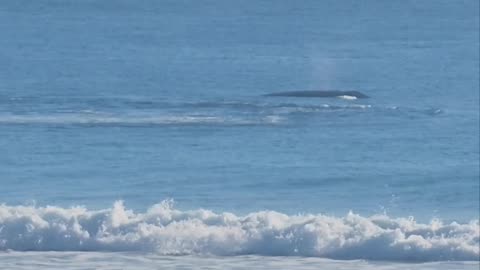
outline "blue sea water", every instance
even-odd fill
[[[237,267],[328,269],[380,268],[476,269],[479,261],[479,1],[467,1],[205,1],[157,0],[6,1],[0,5],[0,226],[0,266],[12,269],[36,269],[35,264],[51,269],[69,262],[72,269],[158,267],[168,268]],[[300,90],[332,90],[361,90],[369,99],[268,97],[267,93]],[[397,262],[430,262],[434,263],[409,266]]]

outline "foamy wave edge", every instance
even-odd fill
[[[169,255],[205,254],[225,256],[253,254],[271,256],[308,256],[335,259],[359,259],[397,261],[479,261],[479,221],[475,220],[468,223],[460,224],[455,222],[446,224],[439,220],[433,220],[427,224],[418,223],[412,218],[393,218],[383,215],[364,217],[350,212],[345,217],[334,217],[322,215],[288,215],[272,211],[254,212],[244,216],[238,216],[231,213],[218,213],[203,209],[184,211],[174,209],[172,201],[166,201],[152,206],[142,214],[126,209],[121,201],[114,202],[113,208],[95,211],[83,207],[65,208],[50,206],[45,207],[0,205],[0,250],[34,251],[138,251]]]

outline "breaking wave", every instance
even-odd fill
[[[479,261],[479,220],[461,224],[455,222],[447,223],[437,220],[424,224],[418,223],[412,218],[391,218],[387,216],[379,216],[365,217],[351,213],[343,217],[336,217],[321,215],[288,215],[271,211],[262,211],[240,216],[230,213],[217,213],[207,210],[182,211],[174,208],[170,200],[153,206],[143,213],[137,213],[126,209],[121,201],[117,201],[111,209],[93,211],[82,207],[68,208],[0,205],[0,250],[33,251],[136,251],[167,255],[208,254],[224,256],[239,255],[296,256],[306,256],[336,259],[359,259],[401,261],[443,261],[450,260]]]

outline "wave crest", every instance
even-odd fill
[[[121,201],[117,201],[111,209],[93,211],[82,207],[68,208],[52,207],[10,206],[0,205],[0,250],[35,251],[142,251],[168,255],[199,254],[209,254],[226,256],[248,254],[282,256],[310,256],[337,259],[355,259],[413,261],[479,260],[479,220],[463,224],[455,223],[445,224],[437,219],[427,224],[418,223],[412,218],[390,218],[386,216],[363,217],[352,212],[341,218],[322,215],[288,215],[272,211],[253,212],[245,216],[238,216],[231,213],[217,213],[204,209],[183,211],[174,208],[170,200],[153,206],[143,213],[139,213],[126,209]]]

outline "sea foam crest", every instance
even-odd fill
[[[231,213],[217,213],[207,210],[180,211],[173,207],[171,201],[165,201],[152,207],[143,213],[136,213],[126,209],[121,201],[117,201],[111,209],[93,211],[82,207],[68,208],[52,207],[12,206],[0,205],[0,250],[35,251],[141,251],[172,255],[195,254],[209,254],[225,256],[247,254],[283,256],[310,256],[337,259],[356,259],[412,261],[479,260],[479,220],[464,224],[454,223],[445,224],[438,220],[434,220],[427,224],[418,223],[412,218],[390,218],[386,216],[365,217],[351,213],[341,218],[322,215],[288,215],[272,211],[253,212],[245,216],[238,216]]]

